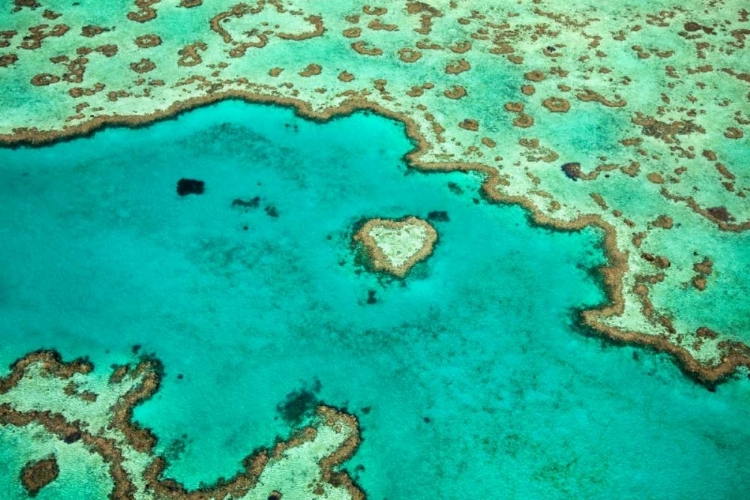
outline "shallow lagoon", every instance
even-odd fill
[[[744,498],[750,491],[750,428],[750,380],[737,378],[711,392],[687,379],[667,357],[586,336],[574,323],[575,310],[605,301],[593,269],[602,263],[601,234],[592,229],[570,234],[531,226],[522,208],[487,204],[477,193],[481,178],[464,174],[425,174],[407,168],[401,157],[412,147],[399,123],[363,113],[321,124],[303,120],[287,109],[225,101],[140,130],[110,129],[85,138],[37,149],[0,150],[0,255],[0,329],[3,333],[0,361],[4,367],[27,352],[44,347],[59,349],[66,359],[88,355],[105,374],[110,364],[134,359],[133,346],[162,359],[167,373],[160,393],[136,411],[136,418],[160,437],[160,448],[173,460],[167,473],[191,486],[232,475],[251,450],[291,430],[276,408],[295,392],[307,388],[328,404],[346,408],[360,419],[365,441],[348,466],[371,499],[484,497],[491,498]],[[352,229],[362,217],[426,216],[432,211],[447,211],[449,222],[433,222],[440,236],[434,255],[400,282],[364,271],[349,245]],[[179,198],[174,187],[182,176],[205,180],[206,193]],[[258,208],[232,207],[233,199],[250,200],[259,195]],[[0,493],[15,477],[10,471],[0,473]],[[1,450],[17,460],[24,450]],[[372,289],[378,303],[366,303]]]

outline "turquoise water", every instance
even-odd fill
[[[750,381],[739,376],[711,392],[685,377],[668,357],[586,336],[574,323],[575,311],[606,300],[592,270],[603,262],[600,233],[593,229],[572,233],[533,227],[520,207],[488,205],[477,193],[481,178],[464,174],[424,174],[407,168],[401,157],[412,147],[399,123],[361,113],[321,125],[295,117],[288,109],[225,101],[140,130],[109,129],[88,137],[37,149],[0,149],[0,365],[5,366],[26,353],[43,347],[58,349],[66,359],[86,355],[105,373],[110,365],[134,359],[133,346],[159,357],[167,369],[161,392],[136,410],[135,418],[154,430],[171,461],[166,473],[192,487],[234,474],[249,451],[291,431],[278,409],[294,392],[308,389],[327,404],[346,408],[360,419],[364,442],[347,466],[371,499],[546,498],[740,499],[750,495],[750,427]],[[432,257],[401,282],[373,275],[360,267],[350,246],[351,230],[362,217],[425,216],[434,210],[447,211],[450,221],[433,223],[441,237]],[[206,181],[204,195],[178,197],[174,186],[182,176]],[[17,470],[0,469],[0,497],[15,498]],[[1,456],[18,457],[14,439],[0,436]],[[258,208],[232,207],[232,200],[260,197]],[[43,491],[39,498],[73,498],[74,484],[66,494]],[[378,303],[366,303],[372,289]]]

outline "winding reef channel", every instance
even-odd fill
[[[750,491],[749,381],[750,159],[750,12],[742,1],[517,2],[407,1],[378,6],[349,1],[93,1],[14,0],[0,12],[0,139],[0,255],[0,365],[15,365],[0,380],[0,459],[0,494],[12,498],[309,498],[454,498],[467,495],[518,498],[611,498],[613,491],[635,492],[629,498],[744,498]],[[407,220],[420,229],[417,240],[398,231]]]

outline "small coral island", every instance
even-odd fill
[[[360,244],[366,255],[370,266],[376,271],[386,272],[395,276],[403,278],[415,264],[425,259],[431,255],[437,239],[437,231],[426,221],[413,216],[398,220],[377,218],[368,220],[353,236],[354,242]]]

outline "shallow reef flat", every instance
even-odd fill
[[[485,175],[483,190],[488,199],[525,206],[538,223],[572,230],[591,224],[604,229],[609,264],[601,270],[611,302],[605,307],[581,314],[591,328],[615,340],[648,345],[673,354],[687,371],[707,382],[717,381],[741,365],[750,365],[750,332],[747,275],[750,258],[748,192],[750,58],[746,56],[750,22],[745,1],[588,2],[583,0],[506,2],[412,1],[373,5],[344,1],[166,1],[64,2],[17,0],[0,13],[0,141],[6,144],[39,143],[86,133],[106,124],[140,125],[206,103],[232,98],[294,106],[299,114],[321,120],[365,108],[402,121],[418,147],[407,156],[411,166],[426,170],[480,171]]]
[[[39,351],[20,359],[6,378],[0,380],[0,421],[4,433],[30,434],[17,437],[27,444],[33,442],[30,453],[33,457],[18,472],[23,487],[31,497],[46,489],[52,489],[55,498],[172,499],[199,499],[222,498],[247,499],[306,499],[312,496],[325,499],[360,499],[364,496],[345,472],[334,472],[333,468],[350,457],[360,443],[356,418],[325,406],[319,406],[313,417],[288,440],[276,443],[272,448],[257,450],[243,461],[244,470],[231,479],[221,479],[213,485],[190,491],[174,480],[161,478],[167,461],[153,453],[156,439],[151,433],[131,422],[133,407],[153,395],[159,388],[161,364],[153,359],[145,359],[137,364],[114,367],[109,377],[93,372],[93,365],[80,359],[66,364],[55,351]],[[60,470],[58,460],[62,460],[69,476],[76,463],[85,465],[85,472],[73,475],[66,484],[56,484]],[[4,494],[22,498],[21,492],[5,490]],[[15,464],[6,458],[5,466],[12,469]]]

